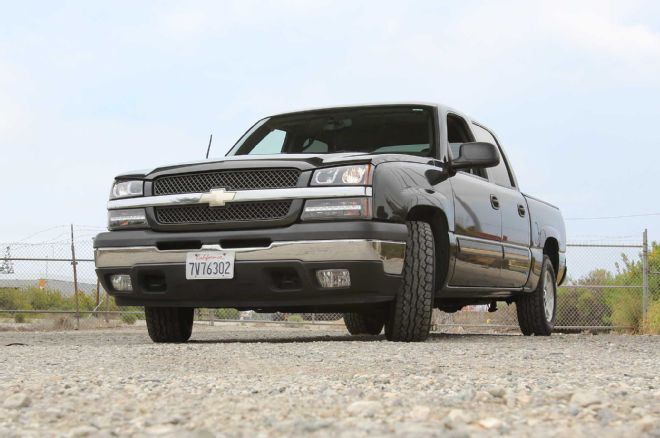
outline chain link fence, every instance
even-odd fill
[[[656,244],[649,248],[645,232],[640,243],[600,242],[568,243],[567,250],[568,277],[558,290],[555,329],[564,332],[614,330],[638,331],[642,328],[644,316],[652,304],[660,302],[660,286],[658,280],[660,249]],[[435,312],[433,322],[435,330],[461,330],[473,328],[490,328],[500,330],[519,330],[515,304],[498,303],[498,311],[488,313],[488,306],[471,306],[455,313]]]
[[[58,236],[47,241],[0,243],[0,326],[4,324],[15,328],[26,322],[47,327],[79,328],[138,323],[143,320],[143,308],[118,307],[98,283],[94,270],[92,238],[100,228],[73,226],[61,229]],[[604,330],[639,330],[646,309],[660,300],[660,290],[658,284],[660,249],[655,245],[649,249],[645,237],[641,243],[590,242],[569,244],[567,250],[568,278],[558,290],[556,326],[559,331]],[[488,312],[488,306],[472,306],[455,313],[434,312],[433,327],[436,331],[483,329],[516,331],[518,327],[515,306],[500,303],[497,312]],[[224,321],[236,321],[268,323],[344,324],[339,313],[303,313],[299,314],[243,312],[232,309],[197,309],[196,318],[213,324]]]

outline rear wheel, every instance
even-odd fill
[[[553,266],[548,256],[544,256],[541,275],[537,287],[533,292],[524,294],[517,300],[516,305],[518,320],[521,331],[524,335],[549,336],[554,328],[556,308],[556,279]]]
[[[191,337],[193,322],[194,308],[158,307],[145,307],[145,316],[149,335],[152,341],[159,343],[180,343],[185,342]]]
[[[376,335],[380,334],[383,328],[385,321],[385,313],[343,313],[343,319],[346,327],[351,335],[362,335],[360,334]]]
[[[435,254],[434,237],[430,224],[419,221],[409,221],[408,226],[408,232],[402,282],[394,301],[390,306],[390,310],[386,324],[386,333],[387,339],[393,341],[414,342],[426,340],[430,332],[433,304],[435,265]]]

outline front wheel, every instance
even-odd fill
[[[346,327],[351,335],[359,335],[363,334],[372,335],[376,335],[380,334],[383,328],[385,320],[385,315],[382,313],[343,313],[343,319]]]
[[[191,336],[193,324],[194,308],[160,307],[145,307],[145,317],[149,335],[152,340],[157,343],[179,343],[186,342]]]
[[[522,332],[525,336],[535,335],[538,336],[549,336],[554,328],[556,309],[556,294],[557,290],[554,269],[548,256],[544,256],[542,267],[541,275],[536,289],[530,293],[526,293],[517,300],[516,307],[519,325]]]
[[[419,221],[411,221],[407,223],[408,232],[402,282],[394,301],[390,306],[390,311],[385,326],[387,339],[391,341],[416,342],[426,340],[430,332],[433,304],[435,273],[435,254],[434,237],[430,224]]]

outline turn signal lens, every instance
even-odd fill
[[[147,225],[146,213],[144,209],[127,209],[123,210],[108,210],[108,229],[113,230],[133,228],[145,228]]]
[[[344,219],[371,219],[371,198],[365,197],[358,198],[346,198],[307,200],[301,218],[302,221],[319,220]]]

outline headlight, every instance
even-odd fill
[[[373,167],[367,163],[362,165],[354,165],[323,169],[316,170],[313,175],[311,184],[312,186],[349,185],[371,185],[371,180]]]
[[[116,199],[143,196],[143,188],[144,184],[143,181],[115,181],[112,187],[110,195],[110,199]]]
[[[301,216],[301,220],[306,221],[321,220],[344,219],[371,219],[371,198],[365,197],[358,198],[344,198],[326,199],[306,200],[303,212]]]
[[[144,228],[148,226],[147,222],[145,209],[140,208],[138,209],[110,210],[108,212],[108,229],[112,230],[138,228]]]

